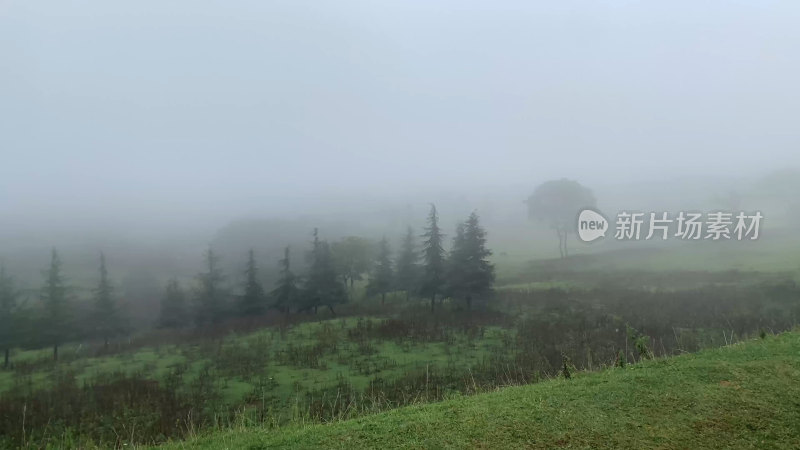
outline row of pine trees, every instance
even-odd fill
[[[16,347],[33,347],[52,346],[54,359],[58,359],[60,344],[72,339],[94,338],[103,341],[106,348],[112,338],[128,333],[130,329],[116,298],[113,286],[109,278],[104,254],[100,254],[99,280],[92,293],[91,307],[78,313],[71,301],[71,289],[67,284],[62,272],[62,261],[57,251],[52,249],[50,266],[44,272],[44,282],[39,294],[39,302],[33,306],[20,301],[21,293],[16,287],[14,280],[6,271],[5,267],[0,267],[0,346],[4,354],[4,367],[8,367],[10,349]]]
[[[491,252],[486,245],[486,232],[480,225],[476,212],[457,226],[449,253],[444,250],[445,236],[440,227],[437,209],[432,204],[420,246],[413,228],[408,227],[396,259],[385,236],[378,244],[374,261],[350,255],[363,254],[364,240],[352,237],[331,245],[314,230],[311,248],[307,256],[307,270],[302,277],[294,274],[290,249],[286,247],[279,263],[279,276],[273,290],[267,291],[261,284],[254,250],[249,251],[242,284],[237,295],[227,289],[219,258],[211,248],[204,253],[205,268],[197,277],[195,288],[189,296],[175,277],[168,281],[161,304],[159,327],[178,328],[193,324],[200,327],[219,323],[232,316],[256,317],[273,308],[287,315],[293,313],[316,313],[321,306],[334,313],[337,305],[347,302],[354,283],[362,272],[369,272],[366,290],[370,297],[379,297],[382,305],[390,292],[404,292],[406,300],[417,298],[429,299],[432,312],[436,307],[436,300],[446,298],[461,300],[470,308],[474,299],[488,298],[494,282],[494,268],[489,259]],[[12,278],[0,267],[0,347],[4,352],[4,366],[8,366],[10,349],[19,346],[52,346],[54,359],[58,359],[59,345],[73,339],[94,338],[108,346],[110,340],[131,331],[108,274],[105,257],[101,252],[98,282],[92,296],[91,309],[81,318],[75,318],[68,287],[63,275],[61,259],[54,248],[36,306],[30,307],[21,303]]]

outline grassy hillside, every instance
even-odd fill
[[[492,393],[449,400],[441,403],[408,407],[358,419],[326,425],[293,426],[277,430],[249,428],[205,436],[166,448],[242,449],[285,448],[551,448],[555,447],[656,448],[800,448],[800,331],[698,353],[642,363],[596,373],[581,374],[569,380],[559,379],[527,386],[506,388]]]

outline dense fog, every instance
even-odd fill
[[[764,210],[774,230],[792,221],[798,182],[798,61],[793,51],[800,33],[795,25],[800,8],[794,2],[645,4],[623,1],[564,3],[510,2],[491,8],[481,2],[403,2],[380,6],[362,2],[318,4],[311,2],[138,2],[126,4],[5,1],[0,8],[0,134],[0,258],[27,289],[37,289],[52,246],[61,249],[76,286],[90,287],[98,252],[107,252],[115,280],[133,290],[138,281],[149,280],[153,293],[167,275],[190,279],[201,265],[202,249],[215,247],[229,270],[238,271],[248,248],[255,249],[267,275],[274,272],[284,245],[305,246],[315,227],[329,240],[355,235],[397,243],[408,225],[421,230],[430,204],[438,205],[446,231],[473,211],[480,213],[496,255],[518,261],[556,257],[549,226],[530,219],[524,201],[542,182],[568,177],[592,190],[602,211],[717,209]],[[571,243],[578,254],[607,250],[615,242],[591,246]]]

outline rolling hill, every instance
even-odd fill
[[[745,448],[800,448],[800,332],[795,331],[715,349],[590,373],[580,373],[569,379],[557,379],[532,385],[506,388],[486,394],[454,398],[443,402],[402,408],[362,418],[329,424],[295,425],[276,430],[249,427],[200,436],[186,442],[167,444],[166,448],[228,449],[307,448]]]

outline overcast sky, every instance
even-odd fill
[[[371,194],[423,188],[456,188],[467,185],[537,184],[549,178],[570,177],[591,183],[683,174],[736,175],[797,164],[800,159],[800,1],[782,1],[410,1],[220,1],[176,0],[82,1],[0,0],[0,214],[9,217],[55,210],[88,213],[100,207],[203,209],[256,199],[267,204],[286,198],[362,190]]]

